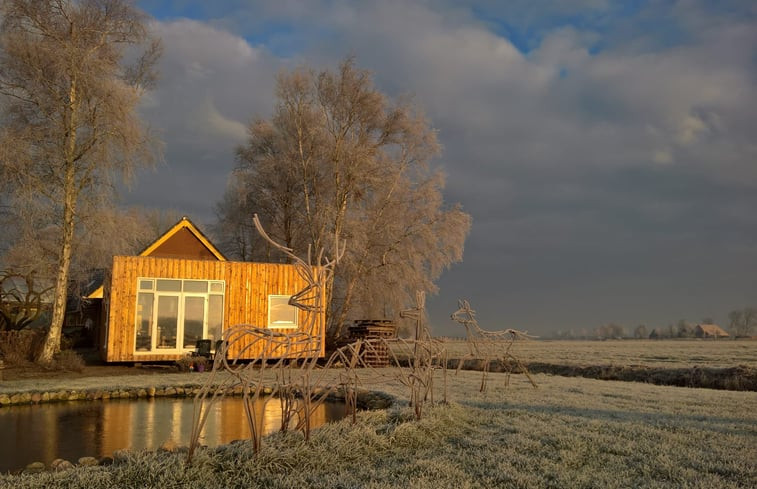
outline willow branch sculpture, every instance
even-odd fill
[[[265,232],[256,214],[253,221],[257,230],[264,239],[289,258],[306,285],[290,297],[289,304],[305,312],[306,321],[296,331],[287,333],[251,325],[236,325],[223,332],[223,340],[216,352],[211,375],[195,397],[194,414],[187,463],[190,463],[212,405],[229,392],[241,390],[254,451],[258,453],[262,440],[262,412],[258,413],[258,401],[265,394],[264,404],[277,397],[282,407],[281,431],[289,430],[291,424],[295,424],[294,428],[302,431],[306,440],[310,437],[312,415],[330,393],[329,389],[317,388],[323,383],[324,375],[315,375],[314,370],[324,347],[324,327],[321,314],[325,309],[325,292],[333,279],[334,267],[344,253],[344,246],[335,237],[335,256],[331,259],[326,258],[322,249],[317,252],[317,264],[313,264],[310,249],[307,262],[295,255],[293,250],[277,243]],[[266,372],[273,373],[273,386],[269,392],[264,389],[264,383],[272,376]]]
[[[444,401],[446,402],[447,395],[446,388],[446,350],[442,347],[440,342],[433,340],[425,320],[425,293],[419,290],[416,294],[416,306],[400,312],[400,317],[415,321],[415,338],[411,340],[404,340],[400,338],[390,340],[395,346],[388,348],[392,355],[397,369],[395,376],[399,382],[410,389],[410,404],[413,408],[416,419],[421,419],[424,405],[427,401],[434,402],[433,396],[434,388],[433,383],[435,372],[438,368],[442,368],[444,381]],[[397,352],[407,358],[405,367],[397,356]]]
[[[524,364],[510,351],[517,340],[534,338],[525,332],[513,329],[509,329],[498,331],[489,331],[481,329],[475,317],[475,311],[471,309],[469,302],[465,300],[460,300],[458,310],[451,314],[451,318],[465,327],[466,333],[466,340],[469,350],[468,355],[460,359],[457,368],[458,373],[462,367],[464,358],[482,359],[484,363],[482,373],[480,392],[485,392],[487,388],[487,378],[492,360],[499,361],[507,371],[506,386],[509,381],[511,370],[510,362],[514,362],[527,377],[534,387],[538,387]]]

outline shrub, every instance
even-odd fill
[[[74,371],[79,372],[83,370],[85,363],[82,357],[74,351],[66,349],[59,352],[54,359],[54,368],[58,370]]]
[[[179,370],[179,371],[186,372],[194,370],[203,370],[211,368],[206,358],[202,356],[192,356],[188,355],[183,357],[176,361],[176,364]],[[198,366],[202,365],[202,367]]]
[[[5,331],[0,331],[0,355],[8,365],[18,365],[34,361],[37,352],[40,345],[44,338],[44,331],[35,329],[23,329],[25,330]]]

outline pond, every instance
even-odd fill
[[[189,442],[194,407],[192,398],[155,398],[140,400],[111,400],[87,402],[75,402],[3,407],[0,412],[0,472],[16,471],[35,461],[44,462],[47,466],[58,457],[75,463],[81,457],[88,456],[97,457],[110,456],[118,449],[155,450],[168,441],[185,447]],[[215,446],[250,437],[245,415],[243,400],[239,397],[229,397],[217,402],[213,407],[200,439],[202,445]],[[280,405],[277,399],[272,399],[263,406],[264,401],[260,398],[256,412],[263,412],[263,426],[266,434],[279,430],[281,421]],[[321,405],[311,418],[313,427],[345,417],[344,403],[332,402]]]

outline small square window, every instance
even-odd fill
[[[145,279],[141,279],[139,282],[139,289],[142,290],[153,290],[154,285],[154,281],[153,280]]]
[[[224,290],[224,282],[210,282],[210,292],[215,293],[222,293]]]
[[[280,295],[269,295],[269,327],[274,328],[297,328],[297,323],[298,309],[288,303],[290,296]]]

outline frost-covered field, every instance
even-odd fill
[[[664,368],[707,367],[730,367],[742,365],[757,368],[757,340],[717,340],[683,339],[681,340],[621,340],[599,341],[562,341],[540,340],[519,341],[512,350],[521,360],[527,363],[534,362],[581,366],[606,365],[659,367]],[[465,355],[469,351],[465,341],[445,341],[444,345],[452,358]]]
[[[491,374],[488,394],[478,393],[480,373],[468,371],[448,374],[449,405],[429,407],[420,423],[414,420],[403,399],[408,398],[404,388],[393,381],[392,368],[363,373],[364,387],[391,393],[399,398],[398,406],[387,411],[362,413],[356,426],[346,420],[317,430],[308,444],[296,433],[273,436],[264,441],[263,451],[255,458],[246,442],[201,452],[191,467],[184,467],[180,453],[135,453],[124,463],[108,467],[95,467],[38,476],[0,477],[1,487],[85,487],[89,489],[117,487],[273,487],[374,488],[397,487],[433,488],[552,487],[654,487],[749,488],[757,486],[757,393],[720,391],[536,375],[539,388],[534,390],[522,375],[513,375],[509,387],[504,387],[504,374]],[[442,377],[437,378],[437,401],[441,398]]]

